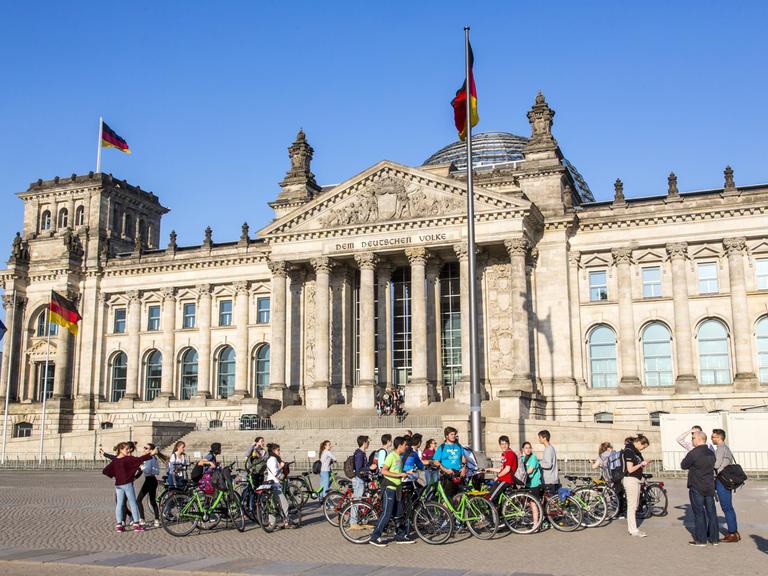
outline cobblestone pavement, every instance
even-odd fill
[[[286,574],[390,575],[535,574],[539,575],[628,574],[764,574],[768,561],[768,482],[751,482],[734,496],[743,542],[704,548],[688,547],[690,536],[683,523],[691,523],[684,480],[669,481],[670,511],[667,517],[650,519],[642,527],[649,535],[644,540],[629,537],[623,520],[599,528],[564,534],[550,530],[540,534],[524,536],[501,534],[488,543],[463,536],[444,546],[432,547],[420,542],[410,547],[393,546],[383,549],[349,544],[319,516],[316,506],[310,506],[303,528],[267,534],[250,524],[244,534],[221,529],[180,538],[171,537],[161,529],[151,529],[142,534],[113,532],[113,490],[108,479],[95,472],[48,473],[4,472],[0,474],[0,574],[123,574],[161,573],[173,576],[172,570],[213,573]]]

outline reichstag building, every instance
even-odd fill
[[[25,213],[5,270],[0,272],[8,330],[0,379],[0,398],[9,395],[14,436],[38,435],[44,388],[48,393],[46,426],[54,433],[126,426],[135,420],[237,423],[243,416],[268,414],[297,403],[319,414],[335,403],[372,411],[377,394],[389,387],[403,387],[407,405],[414,409],[449,401],[456,405],[469,402],[469,324],[475,321],[479,335],[479,376],[486,401],[498,403],[501,416],[647,424],[664,412],[734,410],[765,404],[768,393],[768,185],[736,185],[730,166],[716,188],[681,193],[674,174],[645,196],[629,197],[618,179],[613,200],[596,202],[587,183],[562,152],[552,132],[554,112],[540,93],[527,114],[532,129],[529,138],[496,131],[475,135],[477,275],[470,279],[466,238],[466,162],[463,143],[451,143],[414,168],[384,160],[334,186],[318,185],[311,171],[313,150],[302,131],[289,148],[290,167],[273,202],[274,221],[254,234],[245,224],[238,241],[220,241],[206,228],[201,245],[179,246],[174,232],[161,236],[161,217],[169,211],[155,194],[104,173],[38,180],[19,194]],[[46,373],[46,307],[52,289],[74,300],[83,318],[77,336],[51,325],[50,364]],[[477,285],[478,317],[469,318],[468,283]]]

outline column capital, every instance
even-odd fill
[[[204,283],[196,286],[195,289],[199,298],[207,297],[210,298],[212,288],[211,284]]]
[[[520,237],[522,238],[516,238],[505,240],[504,245],[510,257],[525,257],[532,246],[526,238]]]
[[[431,255],[427,261],[427,265],[426,272],[428,280],[433,281],[438,277],[443,264],[442,259],[435,255]]]
[[[233,287],[237,295],[238,294],[243,294],[243,293],[247,295],[249,291],[249,281],[237,281],[233,283]]]
[[[314,269],[316,274],[321,273],[329,274],[333,265],[333,263],[330,258],[323,256],[311,259],[310,263]]]
[[[568,257],[569,263],[573,266],[578,267],[580,263],[581,257],[581,252],[579,251],[571,251],[568,253]]]
[[[723,245],[725,249],[728,256],[744,255],[746,248],[746,237],[732,237],[730,238],[725,238],[723,241]]]
[[[141,292],[138,290],[130,290],[126,292],[126,297],[129,303],[129,304],[138,303],[140,302]]]
[[[613,257],[615,265],[628,265],[632,264],[632,248],[628,247],[620,247],[611,249],[611,253]]]
[[[465,261],[468,257],[468,242],[462,242],[453,245],[454,251],[459,261]]]
[[[666,250],[668,254],[671,259],[687,259],[688,244],[685,242],[673,242],[666,244]]]
[[[357,253],[354,257],[358,267],[361,270],[375,270],[378,258],[374,253],[370,251],[365,252]]]
[[[303,266],[291,265],[287,271],[288,276],[292,284],[293,285],[300,284],[304,282],[306,278],[307,271]]]
[[[13,306],[14,302],[13,295],[11,294],[5,294],[2,299],[3,307],[7,310]],[[27,300],[25,297],[17,295],[15,300],[16,308],[23,308],[26,304]]]
[[[173,287],[167,287],[160,290],[160,294],[163,301],[175,301],[176,289]]]
[[[376,271],[377,271],[378,282],[386,284],[391,280],[392,275],[394,271],[394,267],[392,263],[388,260],[379,258],[377,267]]]
[[[278,278],[285,278],[287,275],[287,265],[285,261],[281,260],[273,260],[269,259],[267,264],[271,272],[273,277]]]
[[[427,252],[425,248],[421,247],[413,247],[405,249],[405,254],[409,261],[411,265],[418,265],[425,266],[427,261]]]

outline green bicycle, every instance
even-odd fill
[[[540,501],[527,489],[519,487],[511,487],[500,494],[498,501],[498,515],[510,531],[519,534],[530,534],[538,531],[543,521],[543,507]]]
[[[488,492],[482,491],[466,490],[460,493],[459,502],[454,504],[446,494],[441,481],[437,481],[426,488],[429,492],[428,497],[433,493],[437,500],[425,502],[415,510],[413,520],[414,528],[420,539],[429,544],[443,544],[451,537],[458,522],[466,526],[472,535],[479,539],[486,540],[493,538],[498,529],[499,519],[495,508],[486,498]],[[452,482],[453,477],[448,476]]]
[[[311,472],[303,472],[299,475],[292,475],[288,477],[289,490],[283,490],[294,495],[294,499],[298,501],[299,506],[303,507],[310,499],[315,500],[319,500],[322,490],[322,486],[315,488],[311,482]],[[337,473],[331,469],[329,489],[326,498],[333,492],[339,495],[345,492],[347,487],[351,487],[351,480],[343,478],[339,479]]]
[[[187,536],[197,528],[205,528],[209,529],[218,524],[222,516],[231,522],[240,533],[245,531],[245,516],[243,512],[239,497],[230,484],[226,483],[217,487],[214,495],[208,495],[196,488],[187,493],[175,493],[165,500],[160,520],[164,530],[170,534],[177,537]]]

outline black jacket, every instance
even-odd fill
[[[707,445],[701,445],[691,449],[681,462],[681,468],[688,471],[688,476],[687,485],[689,489],[693,489],[703,496],[714,496],[715,492],[715,476],[714,472],[715,454],[709,449]]]

